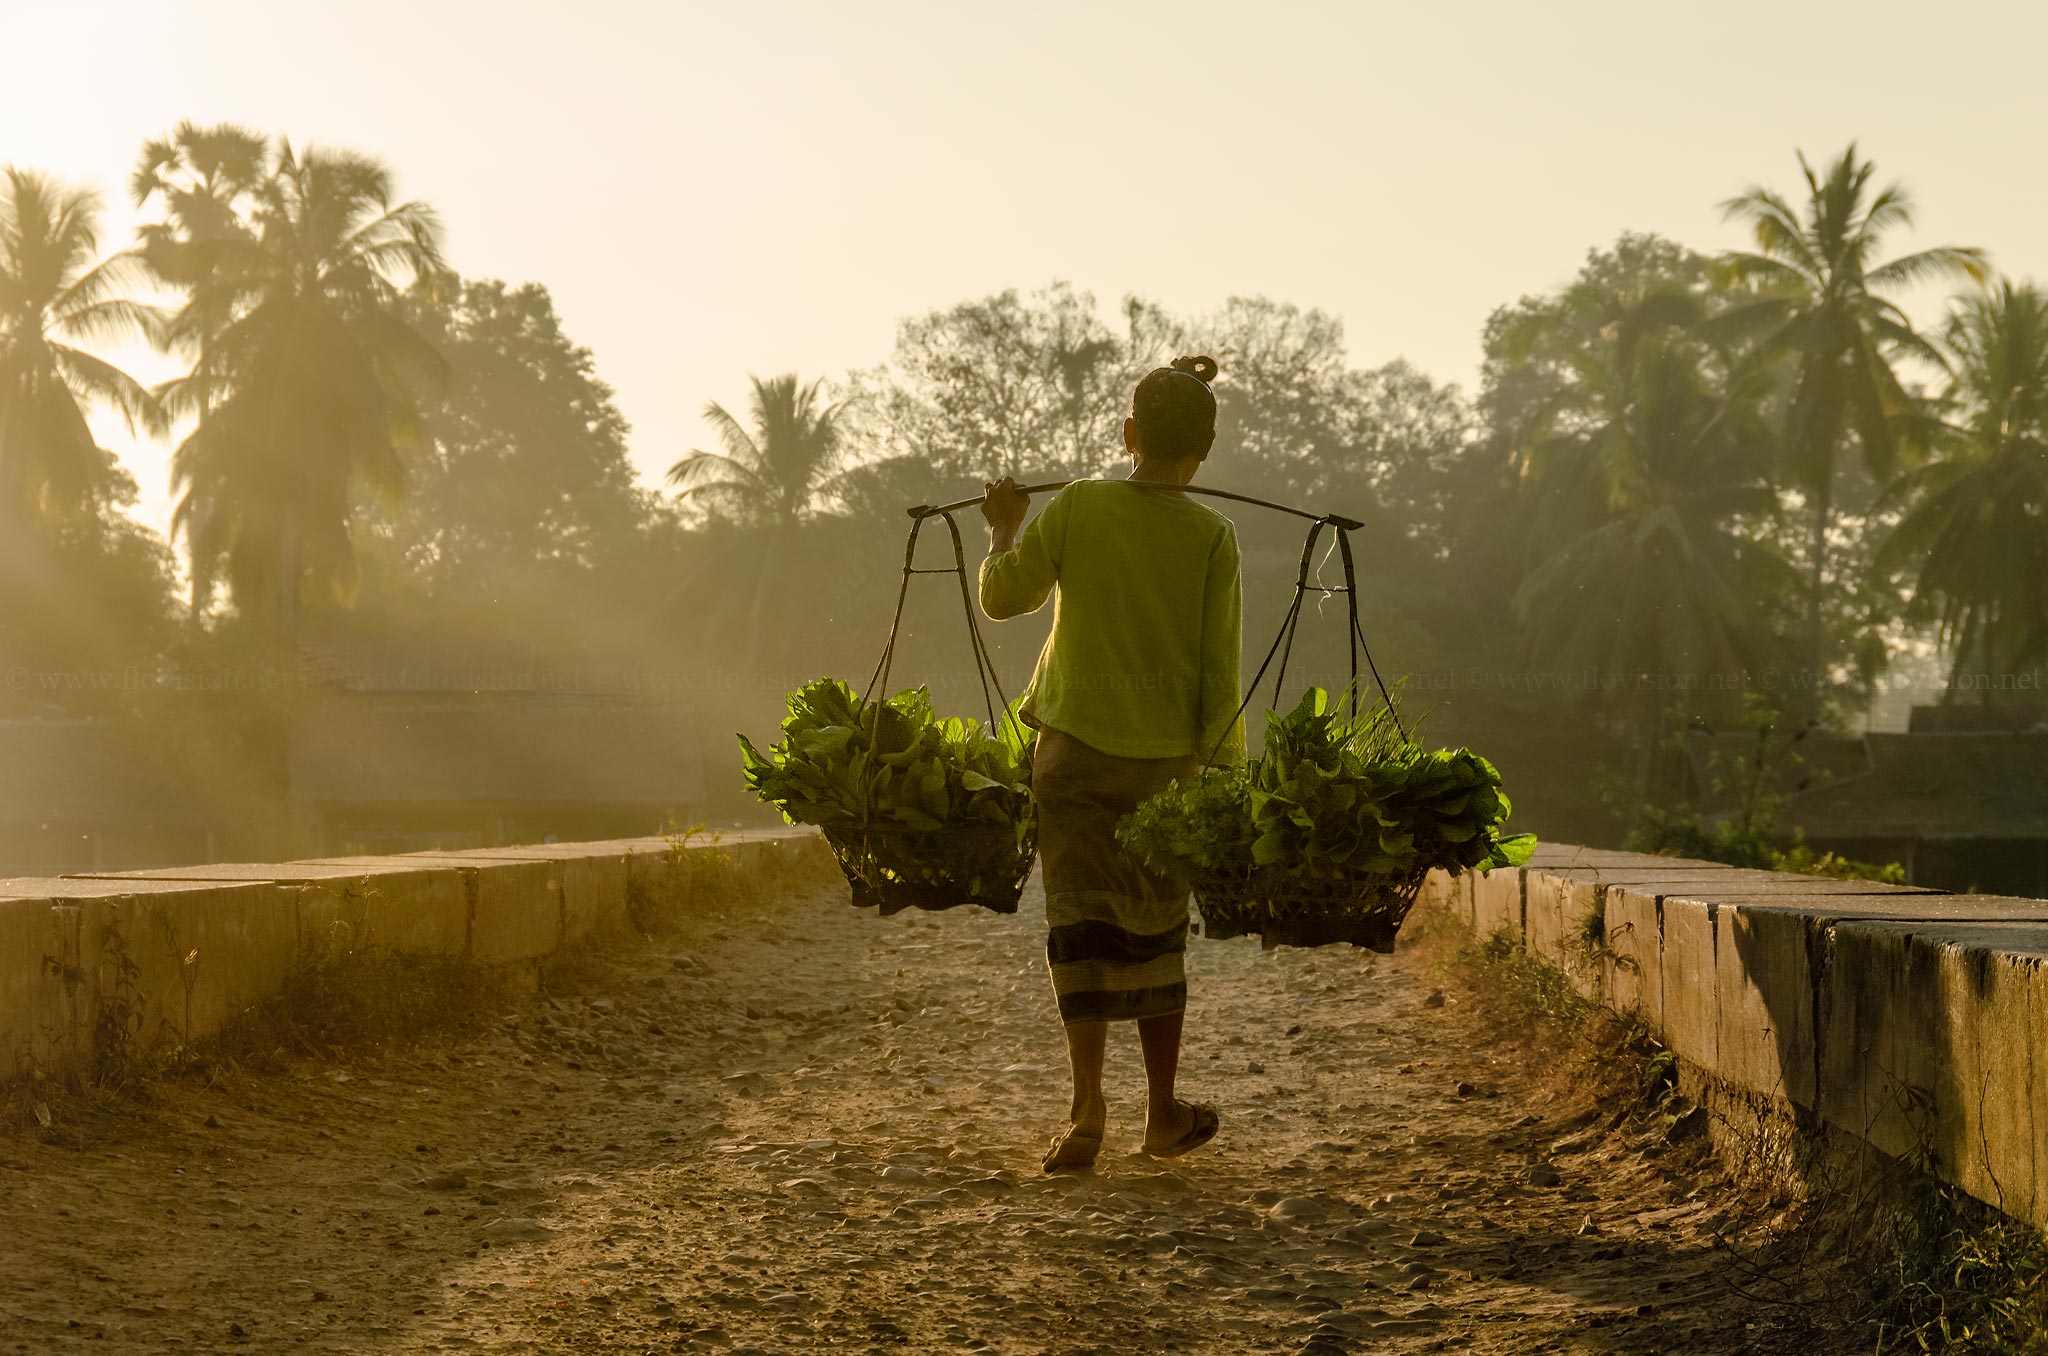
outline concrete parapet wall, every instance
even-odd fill
[[[794,829],[588,843],[553,844],[387,857],[338,857],[286,863],[232,863],[53,878],[0,879],[0,1078],[88,1066],[98,1043],[119,1039],[141,1049],[180,1046],[211,1034],[281,987],[295,965],[342,947],[453,955],[493,964],[526,964],[568,945],[629,931],[634,889],[669,891],[658,903],[686,906],[692,856],[724,853],[744,867],[765,861],[767,854],[812,849],[816,834]]]
[[[2048,901],[1965,895],[1545,844],[1528,866],[1460,880],[1433,876],[1424,893],[1484,935],[1501,932],[1564,970],[1585,996],[1640,1021],[1681,1058],[1727,1087],[1779,1104],[1801,1123],[1832,1128],[1917,1165],[2018,1217],[2048,1227]]]

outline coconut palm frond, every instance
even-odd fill
[[[56,369],[69,387],[93,401],[107,405],[121,413],[131,434],[139,429],[158,437],[169,431],[170,422],[161,404],[146,386],[110,362],[82,350],[62,345],[52,345],[51,351]]]
[[[1864,277],[1869,288],[1882,291],[1908,287],[1928,282],[1967,280],[1982,284],[1988,276],[1989,264],[1985,252],[1976,248],[1943,246],[1926,249],[1898,257],[1871,270]]]

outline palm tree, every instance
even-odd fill
[[[161,332],[161,318],[151,308],[122,294],[137,272],[130,256],[98,260],[98,198],[90,192],[67,188],[33,172],[10,167],[0,172],[0,532],[10,534],[31,520],[79,508],[110,491],[117,471],[88,427],[85,409],[100,402],[119,410],[131,427],[163,428],[161,408],[141,382],[82,346]]]
[[[1740,671],[1754,661],[1762,628],[1751,602],[1788,571],[1779,557],[1740,529],[1773,510],[1758,368],[1732,363],[1695,337],[1706,308],[1699,294],[1656,284],[1619,289],[1584,284],[1527,321],[1514,346],[1525,354],[1540,343],[1564,368],[1560,387],[1538,405],[1522,435],[1521,462],[1535,562],[1513,600],[1533,656],[1559,670],[1608,673],[1641,692],[1633,718],[1639,750],[1639,779],[1647,794],[1679,678]],[[1580,335],[1575,349],[1544,341]]]
[[[353,588],[356,565],[347,529],[354,483],[358,481],[393,494],[403,482],[402,450],[416,440],[420,419],[415,392],[445,379],[444,363],[431,345],[401,317],[400,293],[407,282],[442,272],[438,224],[429,206],[395,200],[390,172],[379,162],[352,152],[295,151],[280,140],[252,184],[244,164],[221,173],[218,190],[184,195],[150,165],[163,163],[157,148],[147,151],[136,179],[143,204],[162,199],[167,230],[145,237],[145,253],[187,297],[169,332],[170,343],[193,357],[193,371],[160,389],[167,412],[198,421],[173,456],[174,531],[184,534],[191,555],[196,608],[217,580],[225,579],[244,614],[267,610],[280,641],[295,638],[302,590],[323,583],[345,598]],[[205,174],[205,164],[190,154],[192,173]]]
[[[767,529],[767,548],[755,552],[755,582],[742,654],[744,672],[756,672],[765,635],[765,608],[784,555],[792,548],[791,531],[811,513],[825,493],[838,457],[840,405],[820,405],[821,379],[804,386],[793,372],[766,380],[752,376],[751,432],[717,402],[708,403],[703,415],[716,432],[724,452],[693,451],[670,467],[666,480],[679,488],[679,498],[702,498],[732,506],[742,519]]]
[[[814,509],[832,472],[838,449],[840,405],[820,405],[821,378],[805,387],[793,372],[766,380],[752,377],[751,432],[718,402],[707,404],[703,416],[715,430],[723,452],[694,451],[671,466],[666,478],[682,498],[700,498],[729,505],[747,518],[779,526],[794,525]]]
[[[1799,155],[1807,193],[1802,209],[1760,185],[1722,204],[1725,217],[1748,222],[1757,249],[1729,254],[1724,261],[1736,277],[1756,291],[1753,299],[1724,318],[1730,332],[1747,332],[1765,349],[1788,355],[1795,369],[1785,412],[1784,441],[1792,480],[1804,495],[1808,516],[1807,647],[1815,706],[1826,659],[1822,612],[1838,459],[1852,436],[1873,476],[1884,482],[1895,474],[1903,453],[1917,450],[1927,434],[1893,364],[1903,358],[1918,358],[1939,368],[1942,357],[1913,327],[1889,295],[1918,282],[1961,276],[1981,279],[1986,261],[1980,250],[1943,245],[1879,262],[1879,247],[1888,231],[1912,225],[1912,200],[1897,183],[1872,191],[1873,163],[1859,160],[1853,143],[1821,175]]]
[[[2048,660],[2048,296],[2032,285],[2003,281],[1994,289],[1957,303],[1943,336],[1954,363],[1954,376],[1943,398],[1952,418],[1936,438],[1936,459],[1901,478],[1891,497],[1907,511],[1879,554],[1879,563],[1914,575],[1913,611],[1936,622],[1941,642],[1951,648],[1958,671],[1969,658],[1991,667],[2000,660],[2015,665]]]
[[[177,329],[167,337],[173,345],[193,350],[232,321],[234,312],[208,313],[195,293],[226,242],[247,242],[251,232],[250,210],[270,168],[268,138],[252,130],[228,123],[205,127],[182,121],[169,137],[146,142],[130,183],[131,198],[139,208],[155,201],[161,205],[164,219],[139,226],[137,252],[156,279],[188,295],[188,303],[176,317]],[[232,306],[233,297],[224,289],[209,289],[203,300]]]

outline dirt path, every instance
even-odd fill
[[[1464,1003],[1431,1001],[1434,982],[1419,961],[1338,950],[1260,952],[1252,942],[1194,943],[1187,1091],[1220,1104],[1225,1132],[1214,1147],[1170,1166],[1136,1156],[1141,1085],[1133,1039],[1112,1045],[1112,1142],[1096,1175],[1044,1178],[1035,1161],[1063,1106],[1062,1052],[1040,954],[1039,898],[1012,919],[975,912],[879,920],[823,892],[695,928],[679,941],[604,959],[575,995],[549,998],[462,1045],[170,1094],[146,1126],[97,1134],[85,1149],[0,1138],[0,1351],[667,1352],[1334,1353],[1432,1351],[1736,1352],[1752,1348],[1758,1315],[1728,1293],[1711,1239],[1716,1193],[1674,1174],[1657,1141],[1615,1138],[1593,1110],[1530,1091],[1512,1052],[1488,1052]]]

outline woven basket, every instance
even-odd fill
[[[1193,882],[1205,935],[1215,939],[1257,934],[1266,948],[1282,945],[1313,947],[1343,943],[1391,954],[1398,931],[1413,906],[1427,873],[1420,871],[1405,877],[1361,875],[1325,881],[1271,869],[1244,873],[1210,872]]]
[[[934,911],[975,904],[999,913],[1015,913],[1035,858],[1035,827],[1027,829],[1021,849],[1009,824],[977,824],[930,831],[873,827],[863,830],[826,830],[824,835],[851,889],[853,906],[877,908],[884,917],[911,907]],[[936,863],[974,862],[972,875]]]

